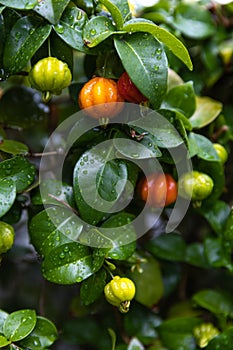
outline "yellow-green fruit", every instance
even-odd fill
[[[34,65],[29,73],[29,81],[32,87],[36,89],[41,92],[54,94],[59,95],[63,89],[70,85],[72,78],[71,72],[67,64],[58,59],[54,57],[47,57],[40,60]]]
[[[14,242],[14,239],[15,235],[14,230],[12,226],[4,222],[0,221],[0,254],[7,252],[12,246]]]
[[[133,282],[133,281],[126,277],[114,276],[112,280],[105,286],[104,291],[105,297],[108,302],[113,305],[119,307],[121,312],[127,312],[129,307],[130,301],[134,298],[135,292],[135,286]]]
[[[210,341],[211,340],[220,333],[218,329],[211,323],[204,323],[194,328],[193,333],[200,348],[203,348],[207,346]]]
[[[226,150],[222,145],[218,143],[214,143],[213,146],[218,156],[223,164],[226,162],[228,158],[228,154]]]
[[[184,174],[180,177],[179,182],[179,193],[182,197],[190,199],[194,201],[201,201],[205,199],[212,193],[214,185],[212,178],[208,175],[204,173],[196,171],[192,171]]]

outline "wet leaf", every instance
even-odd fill
[[[22,309],[24,310],[20,310],[10,313],[6,319],[3,327],[4,335],[13,342],[21,340],[31,333],[34,328],[36,324],[36,314],[34,310],[26,309]]]
[[[140,33],[133,33],[135,34],[125,35],[121,40],[117,37],[114,38],[114,43],[119,56],[125,69],[133,82],[145,97],[149,99],[151,104],[155,109],[159,107],[165,94],[167,85],[167,75],[168,65],[166,56],[162,45],[151,35],[147,33],[144,34]]]
[[[214,350],[218,349],[231,350],[232,346],[233,338],[233,327],[230,326],[229,328],[225,330],[220,334],[212,339],[209,343],[206,348],[206,350]]]
[[[16,196],[16,188],[14,183],[12,179],[0,179],[0,217],[4,216],[9,210],[12,206],[15,200]]]
[[[11,341],[10,341],[5,337],[2,335],[0,335],[0,345],[1,349],[3,347],[5,347],[11,343]]]
[[[69,2],[69,0],[43,0],[39,2],[39,3],[34,9],[39,15],[43,17],[51,23],[53,24],[57,24],[62,15],[63,12]]]
[[[34,8],[38,3],[38,0],[19,0],[21,1],[15,0],[1,0],[1,4],[8,6],[12,8],[23,10],[30,10]]]
[[[3,325],[6,319],[9,314],[6,312],[0,309],[0,333],[3,333]]]
[[[80,295],[83,302],[86,306],[91,304],[100,297],[100,296],[103,292],[104,287],[106,284],[106,270],[102,269],[84,281],[83,282],[81,286]]]
[[[121,30],[125,21],[129,19],[130,15],[130,11],[128,3],[128,1],[116,0],[110,0],[112,1],[106,0],[100,0],[100,4],[101,2],[108,10],[110,12],[114,22],[115,22],[116,26],[118,30]]]
[[[51,250],[49,254],[44,258],[42,265],[42,272],[44,277],[51,282],[62,284],[71,284],[80,282],[93,274],[93,262],[91,250],[87,247],[76,242],[70,242],[59,246]]]
[[[38,316],[37,315],[35,328],[33,330],[28,336],[21,341],[20,342],[20,346],[33,350],[39,350],[44,349],[52,345],[59,335],[55,326],[51,321],[44,317]]]
[[[13,26],[9,35],[6,42],[3,60],[4,60],[4,66],[6,71],[11,74],[16,73],[26,68],[28,63],[31,58],[47,38],[51,31],[51,26],[48,24],[42,23],[36,19],[31,17],[23,17],[18,20]]]
[[[99,17],[94,17],[87,21],[83,29],[83,40],[86,45],[91,48],[94,47],[115,33],[115,29],[110,19],[109,19],[104,16],[97,16]]]
[[[13,181],[16,187],[16,192],[21,192],[28,188],[34,180],[35,176],[35,166],[30,163],[27,159],[21,156],[16,156],[16,157],[3,161],[0,164],[0,179],[4,179],[11,180]]]
[[[206,137],[202,135],[191,132],[188,137],[190,157],[197,156],[202,159],[206,161],[219,161],[219,159],[213,146],[213,143]]]
[[[191,70],[193,68],[189,53],[187,49],[182,42],[178,39],[172,34],[164,28],[158,26],[152,22],[144,19],[139,18],[137,19],[133,19],[125,23],[122,29],[127,31],[131,33],[138,32],[144,32],[152,34],[154,37],[166,45],[168,48],[176,56]]]
[[[196,109],[194,113],[189,120],[191,123],[193,128],[198,128],[196,129],[202,128],[214,121],[216,118],[220,113],[222,109],[222,103],[212,99],[208,97],[200,97],[196,96]]]

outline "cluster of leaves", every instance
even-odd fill
[[[37,316],[35,311],[30,309],[24,309],[13,312],[10,314],[0,309],[0,348],[9,349],[27,349],[29,348],[33,350],[36,349],[46,349],[54,343],[58,336],[56,328],[52,322],[45,318],[40,316]]]
[[[71,301],[70,310],[74,317],[62,324],[64,341],[95,349],[115,349],[119,350],[148,349],[195,350],[198,346],[192,330],[207,320],[216,324],[220,332],[207,346],[208,350],[223,347],[230,350],[232,335],[232,299],[230,295],[232,282],[232,214],[229,204],[222,198],[225,184],[225,169],[213,146],[213,141],[220,140],[227,148],[233,134],[224,112],[222,103],[208,96],[197,96],[198,92],[212,85],[229,67],[229,61],[217,59],[216,66],[209,61],[223,41],[231,48],[228,27],[215,24],[211,11],[201,3],[187,4],[180,1],[160,1],[153,7],[145,10],[140,18],[133,17],[127,1],[112,0],[90,1],[4,1],[0,0],[0,30],[1,34],[0,53],[2,95],[0,102],[1,141],[0,186],[0,219],[14,225],[21,220],[23,210],[27,209],[30,240],[40,257],[43,278],[58,285],[75,285],[78,296]],[[78,110],[77,95],[83,84],[77,65],[82,64],[86,80],[94,74],[117,80],[125,69],[135,84],[148,99],[151,112],[140,105],[131,112],[131,105],[125,107],[124,113],[127,117],[124,123],[113,123],[104,128],[94,125],[69,147],[69,140],[59,134],[51,153],[57,157],[69,150],[63,165],[63,179],[48,178],[39,185],[37,179],[38,157],[50,135],[57,125]],[[133,222],[144,207],[136,192],[138,182],[143,175],[140,166],[151,171],[157,159],[164,171],[170,173],[178,180],[177,165],[181,160],[185,148],[194,169],[207,173],[214,181],[213,194],[198,206],[189,208],[183,226],[171,233],[164,232],[172,207],[164,209],[160,221],[139,241]],[[0,345],[23,348],[47,348],[57,338],[56,331],[50,323],[30,310],[0,314]],[[31,66],[41,58],[50,55],[55,56],[68,64],[73,74],[73,82],[62,97],[72,97],[63,105],[57,97],[46,106],[39,93],[28,87],[27,75]],[[135,281],[137,292],[129,313],[123,317],[116,316],[103,299],[103,289],[109,278],[108,270],[112,274],[126,275]],[[71,132],[76,135],[88,117],[80,112]],[[191,74],[186,67],[193,69],[190,55],[196,63],[195,51],[205,64],[202,70],[197,63]],[[93,208],[82,196],[81,183],[86,190],[86,195],[98,206]],[[53,171],[48,152],[42,172]],[[24,312],[28,313],[33,322],[21,326]],[[229,130],[223,136],[220,132],[225,123]],[[224,11],[232,13],[231,5],[224,7]],[[207,277],[203,284],[198,279],[199,275]],[[225,290],[216,287],[224,280]],[[111,141],[106,155],[106,140]],[[194,22],[199,29],[190,31]],[[196,219],[201,224],[191,227]],[[207,85],[198,86],[201,80]],[[210,69],[206,72],[207,62]]]

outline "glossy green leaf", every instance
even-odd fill
[[[190,157],[197,156],[202,159],[206,161],[219,161],[219,159],[213,146],[213,143],[206,137],[202,135],[191,132],[188,137],[189,143],[189,147]]]
[[[204,248],[203,244],[197,242],[195,243],[194,243],[187,245],[185,256],[185,261],[189,264],[202,268],[209,268],[210,266],[209,262],[206,257]]]
[[[180,317],[182,318],[177,318],[169,320],[164,321],[158,329],[160,337],[161,337],[162,341],[166,348],[170,350],[177,350],[182,348],[184,350],[196,350],[196,344],[195,340],[193,336],[193,331],[194,327],[199,325],[202,322],[201,319],[189,317]]]
[[[107,212],[111,211],[112,207],[116,205],[125,187],[127,180],[127,167],[124,161],[118,160],[114,160],[115,157],[113,144],[109,145],[108,153],[106,150],[106,144],[102,142],[99,146],[90,150],[85,152],[79,159],[74,169],[74,193],[76,202],[80,216],[83,220],[91,224],[95,225],[104,217]]]
[[[156,143],[156,138],[153,137],[153,135],[147,135],[143,136],[140,142],[135,140],[129,140],[129,139],[125,137],[125,134],[121,134],[119,131],[115,136],[114,141],[114,145],[118,151],[119,152],[126,157],[130,159],[145,159],[150,158],[157,157],[161,156],[161,152],[157,146]]]
[[[0,150],[6,153],[8,153],[14,155],[26,155],[29,151],[28,146],[20,142],[13,140],[9,140],[7,139],[0,142]]]
[[[43,17],[51,23],[53,24],[57,24],[62,15],[63,12],[69,2],[69,0],[43,0],[38,3],[38,4],[34,9],[39,15]]]
[[[196,107],[195,94],[193,86],[193,82],[188,82],[181,85],[176,86],[168,91],[164,98],[162,103],[161,108],[180,111],[182,113],[188,118],[194,113]]]
[[[5,347],[11,343],[12,342],[7,339],[7,338],[0,334],[0,348]]]
[[[92,254],[89,248],[76,242],[70,242],[59,246],[51,250],[49,254],[44,258],[42,265],[42,272],[44,277],[51,282],[62,284],[71,284],[75,283],[80,282],[85,279],[92,275],[94,271],[93,266]]]
[[[179,134],[174,126],[166,118],[159,114],[154,111],[150,113],[145,117],[141,117],[140,119],[130,122],[129,125],[133,130],[136,127],[138,127],[142,130],[149,133],[154,136],[158,147],[170,149],[169,148],[177,147],[183,143],[183,140]]]
[[[52,345],[57,338],[58,338],[58,334],[57,330],[55,326],[51,321],[46,318],[39,316],[37,316],[35,328],[33,330],[28,336],[21,341],[20,342],[20,346],[33,350],[39,350],[44,349]]]
[[[15,200],[16,196],[16,188],[15,184],[12,179],[0,179],[0,217],[1,217],[7,213],[12,206]]]
[[[3,325],[6,319],[9,314],[6,312],[0,309],[0,333],[3,333]]]
[[[220,334],[212,339],[209,343],[206,348],[206,350],[214,350],[218,349],[231,350],[232,346],[233,338],[233,327],[230,326],[230,327],[225,330]]]
[[[88,19],[86,13],[82,10],[78,8],[74,7],[67,7],[64,12],[58,24],[54,26],[54,28],[58,36],[74,49],[79,51],[88,53],[91,49],[88,49],[84,43],[82,35],[82,31],[83,27]]]
[[[168,49],[172,51],[172,53],[176,56],[191,70],[193,68],[191,59],[190,58],[189,53],[187,49],[181,41],[168,31],[163,28],[158,26],[152,22],[144,19],[139,18],[137,19],[133,19],[125,23],[122,29],[131,33],[140,32],[144,32],[152,34],[153,36],[167,46]]]
[[[215,30],[215,24],[210,12],[206,11],[206,9],[198,4],[194,3],[189,4],[181,3],[176,7],[174,21],[173,19],[172,25],[184,35],[190,38],[195,39],[203,39],[207,38],[213,34]]]
[[[231,295],[222,290],[206,289],[205,289],[194,294],[193,299],[194,302],[201,307],[208,310],[214,314],[217,315],[221,315],[225,317],[229,316],[233,318],[233,301]]]
[[[23,10],[30,10],[34,8],[38,3],[38,0],[19,0],[21,1],[15,0],[1,0],[1,4],[5,5],[12,8]]]
[[[104,16],[99,16],[97,17],[93,17],[88,21],[86,23],[83,29],[83,40],[86,45],[91,48],[96,46],[113,34],[115,33],[115,29],[110,19],[109,19]]]
[[[141,92],[145,96],[149,99],[151,104],[155,109],[159,107],[162,101],[163,96],[165,95],[167,83],[167,73],[168,65],[166,56],[162,45],[151,35],[147,33],[135,33],[130,35],[125,35],[121,40],[117,37],[114,38],[114,43],[119,56],[125,69],[134,83]]]
[[[74,199],[73,194],[73,189],[70,185],[66,184],[54,179],[46,179],[40,184],[40,188],[38,189],[37,193],[32,196],[32,203],[35,205],[50,204],[64,206],[66,205],[66,203],[72,207],[75,207]]]
[[[106,284],[106,272],[103,268],[101,270],[97,272],[84,281],[82,283],[80,291],[80,294],[82,301],[86,306],[91,304],[98,299],[103,292],[104,288]]]
[[[108,258],[118,260],[125,260],[131,256],[135,250],[136,246],[136,233],[134,227],[129,223],[134,219],[134,215],[124,212],[122,212],[117,214],[113,215],[108,219],[100,226],[103,228],[110,228],[108,238],[110,240],[112,248],[108,251],[107,256]]]
[[[78,217],[68,209],[60,207],[50,207],[34,216],[31,221],[29,225],[29,231],[32,243],[35,247],[39,254],[44,255],[48,255],[49,252],[60,245],[74,241],[72,240],[77,240],[82,230],[83,226]]]
[[[216,118],[220,113],[222,109],[222,103],[218,101],[214,100],[209,97],[200,97],[196,96],[196,109],[192,116],[191,115],[190,121],[192,125],[193,128],[198,128],[196,129],[202,128],[214,121]]]
[[[178,234],[172,233],[168,233],[170,234],[163,234],[154,239],[150,241],[146,244],[147,250],[153,254],[155,256],[162,259],[176,261],[183,261],[185,256],[186,246],[186,245],[182,237]]]
[[[226,267],[230,269],[232,268],[231,259],[231,250],[229,253],[229,249],[226,249],[226,248],[223,243],[224,243],[221,237],[212,237],[205,239],[204,244],[205,254],[210,266],[215,267]]]
[[[212,204],[207,206],[203,204],[200,209],[196,209],[200,215],[203,215],[210,225],[215,232],[219,235],[223,233],[228,217],[230,213],[230,207],[227,203],[223,201],[218,200],[213,203]],[[227,227],[231,228],[231,224]],[[232,239],[233,237],[233,232],[232,234]]]
[[[25,190],[34,181],[35,175],[35,166],[30,163],[27,159],[21,156],[17,156],[4,161],[3,160],[0,164],[0,179],[7,179],[11,180],[15,183],[16,189],[17,192],[21,192]]]
[[[24,310],[20,310],[10,313],[6,319],[3,327],[4,335],[13,342],[21,340],[30,334],[34,328],[36,324],[36,313],[34,310],[26,309],[22,309]]]
[[[20,71],[26,67],[29,61],[34,54],[48,37],[51,31],[51,25],[42,23],[35,18],[27,17],[21,17],[15,24],[12,28],[10,34],[7,39],[5,48],[4,57],[4,65],[7,72],[12,74]]]
[[[130,17],[130,11],[128,3],[128,1],[116,0],[100,0],[100,3],[104,5],[108,10],[110,12],[114,22],[115,22],[116,26],[118,30],[121,30],[125,21]]]

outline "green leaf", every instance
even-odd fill
[[[227,203],[223,201],[218,200],[216,201],[210,205],[206,206],[207,205],[202,205],[200,209],[196,209],[200,215],[203,215],[210,225],[215,232],[219,235],[223,233],[225,225],[226,225],[227,219],[230,213],[230,207]],[[231,231],[231,222],[228,227],[229,227]],[[232,235],[232,240],[233,238],[233,233]],[[228,218],[229,222],[231,221]]]
[[[83,40],[86,45],[91,48],[96,46],[113,34],[115,33],[115,29],[110,19],[109,19],[104,16],[99,16],[97,17],[93,17],[88,21],[86,23],[83,29]]]
[[[222,237],[215,238],[209,237],[211,238],[206,238],[204,242],[204,248],[206,257],[209,263],[212,267],[225,267],[230,269],[232,268],[231,259],[231,250],[230,253],[228,248],[227,250],[223,243]]]
[[[21,341],[20,342],[20,346],[33,350],[39,350],[44,349],[52,345],[59,335],[55,326],[51,321],[46,318],[39,316],[37,316],[35,328],[33,330],[28,336]]]
[[[139,18],[137,19],[133,19],[125,23],[122,29],[131,33],[140,32],[144,32],[152,34],[154,37],[166,45],[168,48],[176,56],[191,70],[193,68],[189,53],[187,49],[182,42],[178,39],[172,34],[163,28],[156,25],[152,22],[144,19]]]
[[[99,298],[103,291],[104,287],[106,284],[106,272],[103,268],[101,270],[94,274],[84,281],[82,283],[80,291],[80,294],[82,301],[86,306],[91,304]]]
[[[14,155],[26,155],[29,151],[28,146],[20,142],[13,140],[9,140],[5,139],[7,140],[2,140],[0,143],[0,150],[6,153],[8,153]]]
[[[0,309],[0,333],[3,333],[3,325],[6,319],[9,314],[6,312]]]
[[[212,99],[208,97],[200,97],[196,96],[196,109],[195,111],[189,120],[191,123],[193,128],[198,128],[196,129],[202,128],[214,121],[218,115],[219,115],[222,110],[222,103]]]
[[[104,5],[108,10],[110,12],[114,22],[115,22],[116,26],[118,30],[121,30],[124,24],[125,20],[130,19],[128,18],[130,15],[130,11],[128,3],[128,1],[116,0],[110,0],[112,1],[106,0],[100,0],[100,3]]]
[[[117,214],[113,215],[102,224],[100,228],[110,228],[109,233],[107,236],[111,243],[112,248],[108,251],[107,256],[108,258],[118,260],[125,260],[131,256],[135,250],[136,246],[136,233],[134,227],[129,223],[135,218],[134,215],[124,212],[122,212]]]
[[[49,24],[45,24],[30,16],[20,18],[13,26],[9,35],[6,42],[4,55],[3,59],[5,68],[7,72],[12,74],[16,73],[20,71],[26,67],[29,61],[34,54],[48,37],[51,31],[51,27]]]
[[[34,9],[39,15],[43,17],[51,23],[53,24],[57,24],[62,15],[63,12],[69,2],[69,0],[43,0],[39,2],[39,3]]]
[[[130,35],[125,35],[121,40],[117,37],[114,38],[114,43],[119,56],[124,67],[133,82],[145,97],[149,99],[151,104],[155,109],[159,107],[162,101],[162,99],[166,91],[167,81],[168,65],[166,55],[162,46],[153,36],[147,33],[144,34],[140,33],[135,33]]]
[[[63,244],[72,242],[73,240],[77,240],[82,230],[83,226],[78,216],[73,213],[69,210],[61,207],[51,207],[34,216],[31,221],[29,225],[29,231],[32,243],[35,247],[38,253],[45,256],[49,254],[51,250]]]
[[[228,316],[233,317],[233,301],[231,295],[226,293],[225,291],[209,289],[205,289],[194,294],[193,299],[194,302],[201,307],[207,310],[216,315],[227,317]]]
[[[156,138],[153,137],[153,135],[146,135],[139,141],[134,140],[126,138],[124,133],[123,135],[120,131],[115,134],[114,141],[114,145],[119,152],[126,157],[130,159],[145,159],[149,158],[158,157],[162,154],[156,144]]]
[[[142,256],[145,261],[141,262],[136,266],[134,270],[129,272],[128,276],[134,281],[136,288],[135,300],[145,306],[151,308],[159,302],[162,297],[164,292],[164,288],[162,279],[162,275],[158,261],[150,255]],[[145,286],[150,286],[150,288],[145,288]]]
[[[7,339],[7,338],[0,334],[0,348],[5,347],[11,343],[12,342]]]
[[[202,135],[194,133],[191,132],[188,137],[190,157],[197,156],[202,159],[206,161],[219,161],[219,159],[213,146],[213,143],[206,137]]]
[[[30,10],[34,8],[38,3],[38,0],[19,0],[21,1],[15,0],[1,0],[1,4],[5,5],[9,7],[21,10]]]
[[[165,347],[171,350],[176,350],[180,349],[187,350],[196,350],[196,344],[195,340],[193,336],[193,331],[194,327],[199,325],[202,322],[201,319],[188,317],[183,317],[164,321],[158,328],[159,334]]]
[[[15,200],[16,196],[16,189],[15,184],[12,179],[0,179],[0,217],[4,216],[9,210],[12,206]]]
[[[172,110],[177,110],[184,114],[188,119],[194,112],[196,107],[195,94],[193,86],[193,82],[188,82],[181,85],[176,86],[168,91],[164,98],[162,103],[161,108]]]
[[[91,252],[89,248],[76,242],[70,242],[59,246],[51,250],[49,254],[45,258],[42,264],[42,268],[43,276],[48,280],[53,283],[66,284],[73,284],[81,281],[91,276],[94,272],[93,265],[93,261]]]
[[[16,156],[16,157],[3,161],[0,164],[0,179],[5,179],[12,180],[15,184],[17,193],[23,191],[28,188],[29,185],[34,181],[35,175],[35,166],[30,163],[26,158],[20,156]]]
[[[214,34],[215,30],[215,26],[213,18],[210,12],[205,9],[204,5],[203,7],[198,4],[194,3],[190,4],[181,3],[176,7],[174,19],[171,24],[184,35],[190,38],[195,39],[205,39]]]
[[[172,233],[168,233],[170,234],[163,234],[152,240],[147,243],[146,246],[147,250],[153,254],[155,256],[162,259],[174,261],[183,261],[185,256],[186,246],[186,245],[182,237],[178,234]]]
[[[38,189],[38,192],[32,196],[32,203],[35,205],[50,204],[64,206],[67,202],[71,207],[75,207],[75,206],[73,194],[73,189],[70,185],[66,184],[54,179],[45,179],[40,185],[40,189]]]
[[[74,7],[67,7],[64,12],[61,19],[58,24],[54,26],[55,31],[60,38],[74,49],[83,52],[89,53],[92,51],[83,43],[82,31],[83,27],[88,19],[86,13],[82,10],[78,8]]]
[[[229,214],[229,215],[227,219],[225,228],[223,232],[223,236],[226,241],[229,242],[230,242],[231,246],[233,245],[233,209],[229,210],[231,209],[228,206]]]
[[[153,135],[156,141],[157,146],[163,148],[169,148],[177,147],[182,144],[183,144],[183,140],[179,134],[176,129],[166,118],[154,111],[149,113],[146,117],[141,117],[140,119],[130,122],[129,125],[131,128],[138,127],[144,131],[149,133]]]
[[[232,346],[233,338],[233,327],[230,326],[230,327],[223,331],[222,333],[215,337],[211,340],[206,348],[206,350],[214,350],[218,349],[231,350]]]
[[[9,314],[5,321],[3,328],[4,333],[5,337],[9,339],[13,342],[21,340],[30,334],[34,328],[36,324],[36,313],[34,310],[26,309],[22,309],[24,310],[20,310],[10,313],[12,314]]]
[[[122,193],[125,188],[128,176],[127,171],[127,166],[124,161],[118,160],[119,159],[114,160],[115,156],[114,152],[115,152],[112,142],[108,147],[108,152],[106,152],[106,144],[103,142],[97,147],[85,152],[79,159],[75,166],[73,177],[74,187],[74,193],[76,202],[80,216],[83,220],[95,226],[105,215],[105,213],[111,212],[112,207],[117,205],[117,202]]]
[[[191,264],[191,265],[203,268],[209,268],[210,266],[210,265],[206,257],[204,248],[203,244],[196,242],[198,243],[193,243],[188,245],[186,249],[185,257],[185,261],[189,264]]]

